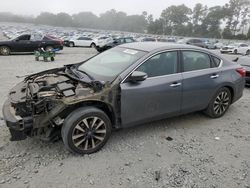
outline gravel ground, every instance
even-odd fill
[[[29,138],[19,142],[9,142],[10,135],[3,120],[0,120],[0,187],[34,187],[38,188],[43,187],[72,187],[115,188],[119,187],[124,188],[206,188],[250,188],[250,122],[248,118],[250,111],[250,89],[246,89],[243,98],[232,106],[225,116],[217,120],[210,119],[200,113],[195,113],[152,123],[120,131],[114,132],[106,146],[98,153],[87,156],[77,156],[65,151],[62,141],[54,143],[45,143],[41,141]],[[60,66],[66,64],[79,62],[95,54],[95,50],[87,48],[67,48],[57,55],[55,63],[35,62],[33,55],[14,55],[7,57],[0,56],[1,75],[0,104],[1,109],[8,92],[20,79],[16,78],[17,75],[24,75]]]

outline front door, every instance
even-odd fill
[[[143,63],[136,71],[140,71],[144,72],[148,74],[148,78],[141,82],[136,83],[132,83],[128,81],[121,84],[121,114],[122,124],[124,127],[146,122],[151,120],[155,120],[167,117],[175,114],[179,114],[181,107],[182,85],[182,75],[178,73],[179,69],[178,62],[178,51],[171,51],[158,54],[152,57]]]

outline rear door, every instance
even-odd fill
[[[74,39],[75,46],[84,46],[84,37],[81,37],[77,38],[75,41]]]
[[[135,70],[144,72],[148,74],[148,78],[142,82],[134,83],[127,81],[121,84],[121,114],[122,122],[123,126],[130,126],[144,122],[168,117],[169,116],[180,113],[181,105],[182,83],[182,77],[181,73],[178,73],[178,51],[174,51],[170,52],[164,52],[156,55],[150,58]]]
[[[220,62],[216,65],[209,54],[203,52],[197,51],[185,50],[187,51],[182,51],[182,60],[183,82],[183,89],[182,108],[182,112],[185,113],[205,109],[210,101],[216,90],[218,86],[221,81],[221,74],[219,70],[216,66],[220,66]]]
[[[82,45],[83,44],[82,46],[86,47],[90,47],[92,42],[92,39],[88,37],[84,37],[82,43],[83,41]]]

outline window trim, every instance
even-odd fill
[[[222,63],[222,59],[217,57],[213,55],[210,55],[210,57],[213,63],[213,68],[219,68]],[[219,66],[216,66],[216,62],[215,62],[214,58],[216,58],[220,60]]]
[[[124,77],[120,83],[121,84],[125,83],[130,75],[142,64],[149,59],[154,56],[158,54],[166,52],[177,51],[178,53],[178,73],[169,75],[159,76],[162,77],[167,77],[175,75],[184,74],[182,73],[198,72],[206,70],[214,70],[218,69],[222,67],[224,62],[221,58],[214,54],[212,54],[212,56],[216,57],[221,60],[220,65],[218,67],[214,67],[206,69],[196,70],[187,72],[183,72],[182,69],[183,64],[182,63],[182,51],[193,51],[207,54],[210,58],[211,54],[206,52],[205,52],[201,50],[195,49],[166,49],[168,50],[163,50],[155,53],[151,55],[141,62],[131,71]],[[149,78],[146,79],[153,79],[158,78],[160,77],[153,77]]]

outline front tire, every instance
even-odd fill
[[[11,52],[9,47],[5,46],[1,46],[0,49],[0,54],[6,56],[10,55],[10,51]]]
[[[109,138],[111,134],[111,130],[112,126],[109,118],[103,111],[98,109],[94,107],[84,107],[78,109],[74,111],[65,119],[61,132],[63,141],[67,150],[74,153],[83,154],[90,154],[94,153],[98,151],[105,145]]]
[[[236,48],[234,51],[234,54],[238,54],[238,52]]]
[[[250,55],[250,50],[247,50],[246,53],[246,55]]]
[[[47,46],[45,49],[45,51],[50,52],[51,50],[52,52],[54,48],[51,46]]]
[[[218,91],[210,102],[208,107],[205,111],[205,112],[209,117],[214,118],[219,118],[223,116],[227,111],[229,108],[231,104],[232,99],[232,95],[229,89],[225,87],[223,87]]]
[[[76,45],[72,42],[70,42],[69,45],[69,47],[74,47]]]

